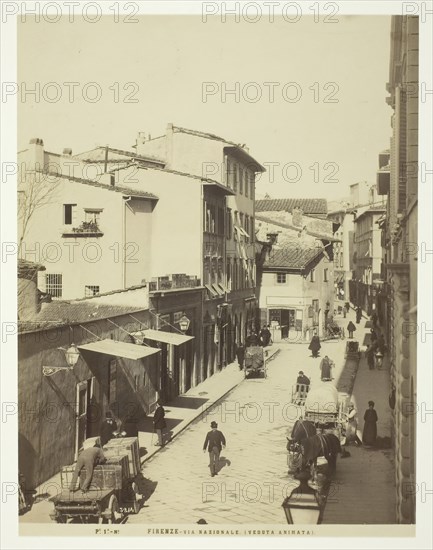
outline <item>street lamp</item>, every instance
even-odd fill
[[[310,473],[308,470],[302,470],[296,477],[300,482],[299,486],[292,491],[290,496],[286,497],[282,504],[288,524],[317,524],[321,523],[322,515],[322,506],[321,506],[318,492],[309,485]]]
[[[188,329],[190,325],[190,321],[188,317],[184,314],[178,321],[180,329],[182,332],[186,332]]]
[[[43,376],[50,376],[60,371],[65,370],[72,370],[77,363],[80,356],[80,352],[73,342],[68,349],[60,348],[62,347],[56,349],[63,351],[65,355],[66,362],[68,366],[66,367],[60,367],[42,366]]]

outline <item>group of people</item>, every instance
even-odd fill
[[[368,408],[365,412],[364,417],[364,426],[362,434],[358,428],[357,412],[352,402],[349,405],[348,413],[346,415],[346,427],[345,440],[343,443],[343,447],[352,443],[358,446],[363,445],[371,447],[375,446],[377,437],[377,428],[378,416],[375,408],[375,404],[371,399],[368,403]]]
[[[270,330],[270,326],[265,324],[259,333],[252,330],[246,339],[246,346],[241,342],[237,345],[236,350],[236,355],[240,371],[243,370],[244,366],[245,354],[245,347],[256,346],[267,347],[273,343],[272,339],[272,335]]]

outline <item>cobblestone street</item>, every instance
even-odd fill
[[[244,381],[221,402],[184,432],[181,436],[145,464],[143,470],[146,500],[145,505],[137,516],[129,516],[128,523],[194,523],[203,518],[210,524],[227,523],[241,524],[258,522],[272,524],[284,523],[285,519],[281,504],[285,496],[298,484],[288,477],[286,440],[297,414],[296,407],[290,404],[292,386],[295,382],[299,370],[303,370],[311,379],[313,385],[320,382],[319,368],[320,360],[311,357],[306,344],[283,344],[281,353],[269,364],[267,379],[249,379]],[[211,478],[208,466],[208,454],[202,451],[203,442],[211,420],[216,420],[227,439],[227,447],[222,451],[218,476]],[[321,353],[322,358],[326,353],[336,361],[335,375],[336,383],[342,371],[345,341],[323,342]]]

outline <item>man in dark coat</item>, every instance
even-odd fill
[[[261,341],[259,337],[256,333],[253,332],[248,335],[246,342],[247,347],[250,346],[259,346],[261,345]]]
[[[238,360],[239,368],[241,371],[244,367],[245,353],[245,348],[241,341],[241,343],[237,346],[236,352],[237,360]]]
[[[325,356],[320,363],[321,379],[323,381],[327,381],[332,380],[332,369],[334,365],[333,361],[326,355]]]
[[[320,340],[316,332],[315,332],[312,338],[308,349],[312,351],[312,356],[314,357],[318,357],[318,353],[321,347]]]
[[[348,334],[349,332],[349,338],[352,339],[354,331],[356,331],[356,327],[354,323],[351,321],[350,321],[347,326]]]
[[[163,446],[164,442],[164,436],[163,432],[166,427],[165,415],[165,411],[162,405],[161,400],[158,400],[156,409],[154,415],[153,419],[154,429],[158,436],[158,442],[154,444],[157,446]]]
[[[86,470],[86,475],[85,479],[81,484],[81,490],[85,493],[89,489],[93,475],[93,470],[96,465],[105,463],[106,459],[102,450],[100,447],[95,446],[86,449],[81,452],[78,458],[76,466],[71,483],[70,488],[71,491],[77,491],[76,485],[80,472],[84,467]]]
[[[262,341],[264,347],[268,346],[271,340],[271,333],[267,325],[264,325],[260,333],[260,337]]]
[[[303,371],[299,371],[296,383],[297,383],[296,390],[298,393],[300,390],[300,385],[302,385],[306,386],[305,391],[308,392],[309,390],[310,383],[310,379],[305,375]]]
[[[113,438],[113,433],[117,431],[117,424],[113,418],[111,411],[106,411],[106,418],[102,424],[101,429],[100,438],[102,447],[109,441]]]
[[[362,316],[362,309],[359,305],[356,311],[356,323],[359,324],[361,320]]]
[[[224,436],[221,431],[217,430],[218,426],[216,422],[212,420],[211,425],[212,430],[208,432],[205,439],[203,447],[203,451],[206,452],[208,449],[210,460],[210,466],[211,476],[213,477],[218,474],[217,467],[218,469],[219,458],[221,450],[226,446],[226,441]]]

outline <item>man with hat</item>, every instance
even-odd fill
[[[107,411],[105,415],[106,417],[104,421],[101,426],[100,441],[101,439],[101,447],[105,446],[105,444],[113,438],[114,434],[117,430],[117,424],[114,419],[111,411]]]
[[[217,469],[219,461],[220,452],[226,445],[226,441],[224,436],[222,432],[218,430],[218,425],[215,421],[211,421],[211,430],[207,433],[203,447],[203,452],[207,452],[205,451],[208,450],[210,459],[210,466],[211,476],[213,477],[218,474]]]

